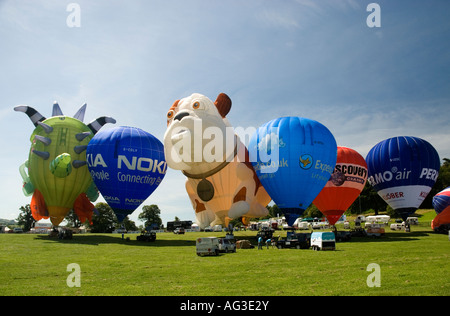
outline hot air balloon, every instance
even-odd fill
[[[450,186],[435,195],[432,200],[432,204],[436,212],[436,214],[440,214],[443,211],[448,207],[450,206]]]
[[[450,187],[447,188],[441,191],[434,196],[432,200],[432,203],[437,215],[433,220],[431,224],[432,229],[436,230],[442,225],[446,225],[450,226]]]
[[[387,139],[379,143],[372,148],[367,155],[366,160],[368,167],[368,181],[382,198],[406,221],[407,217],[416,211],[426,197],[429,192],[436,181],[440,167],[439,155],[432,145],[426,141],[416,137],[400,136]]]
[[[337,149],[337,159],[334,171],[326,185],[318,195],[313,202],[317,207],[326,217],[331,225],[334,225],[342,215],[351,205],[359,195],[363,189],[368,176],[367,165],[363,157],[356,151],[350,148],[338,146]]]
[[[115,213],[117,218],[121,222],[147,199],[159,185],[165,176],[167,166],[164,156],[163,144],[155,137],[149,133],[138,128],[121,126],[105,130],[98,133],[94,136],[87,146],[86,155],[89,170],[93,180],[105,200]]]
[[[289,226],[292,226],[296,219],[303,214],[304,210],[309,206],[325,185],[333,172],[336,163],[337,153],[337,147],[335,139],[332,134],[325,126],[318,122],[310,119],[297,117],[282,117],[263,124],[252,137],[249,145],[250,159],[257,174],[264,187],[277,205],[284,212]]]
[[[164,148],[168,164],[172,169],[181,170],[186,177],[186,189],[192,205],[195,211],[196,221],[200,228],[217,225],[223,225],[228,226],[230,219],[241,218],[246,225],[250,218],[265,216],[269,213],[265,206],[269,203],[271,199],[259,181],[248,159],[248,150],[236,134],[226,117],[231,107],[231,100],[226,94],[220,93],[215,102],[205,96],[195,93],[190,96],[177,100],[169,110],[167,116],[167,128],[164,138]]]
[[[108,117],[101,117],[86,125],[83,122],[86,107],[85,103],[72,118],[64,115],[56,101],[53,106],[52,117],[46,118],[33,108],[25,105],[17,106],[13,110],[26,113],[36,127],[31,136],[31,147],[28,159],[19,169],[24,182],[23,192],[27,195],[33,194],[30,206],[35,220],[49,218],[54,225],[59,225],[70,209],[74,209],[80,221],[91,220],[94,207],[90,202],[87,193],[92,191],[92,179],[87,168],[85,151],[90,140],[97,131],[106,123],[115,123],[115,119]],[[24,171],[28,168],[28,174]]]

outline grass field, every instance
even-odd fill
[[[320,251],[289,249],[238,249],[236,253],[224,254],[217,257],[198,257],[195,252],[195,239],[200,236],[221,236],[226,233],[187,233],[181,236],[170,233],[159,233],[155,243],[144,243],[136,241],[136,235],[126,234],[130,241],[123,240],[119,234],[94,234],[74,235],[72,240],[60,240],[43,235],[23,234],[0,234],[0,295],[119,295],[192,296],[202,295],[211,296],[242,296],[332,295],[450,295],[450,242],[448,236],[433,233],[427,225],[412,226],[412,232],[391,232],[387,227],[385,236],[380,239],[354,238],[349,242],[337,242],[336,251]],[[66,269],[70,263],[78,263],[81,271],[81,287],[68,287],[66,280],[71,272]],[[371,262],[380,266],[381,287],[369,287],[366,281],[373,270],[367,271],[367,267]],[[235,232],[237,239],[250,239],[254,245],[256,232]],[[281,231],[274,234],[286,235]]]

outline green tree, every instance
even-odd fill
[[[268,214],[267,218],[271,218],[275,217],[280,216],[280,217],[284,215],[283,211],[275,204],[271,206],[267,205],[266,208],[267,208],[269,212],[269,216]]]
[[[376,215],[380,211],[386,211],[386,203],[378,194],[368,182],[366,182],[365,186],[359,196],[348,209],[347,213],[354,214],[364,214],[370,210],[374,210]]]
[[[450,186],[450,159],[446,158],[444,158],[443,161],[444,161],[440,169],[438,179],[440,182],[441,188],[444,189],[449,186]]]
[[[117,226],[123,227],[128,231],[134,231],[138,230],[137,226],[136,226],[135,222],[129,219],[127,215],[122,222],[123,223],[118,223],[116,226],[117,229],[119,227]]]
[[[21,206],[20,209],[20,213],[16,220],[17,220],[18,224],[23,227],[23,229],[25,232],[30,230],[36,221],[32,216],[32,214],[31,209],[29,204],[25,205],[27,206]]]
[[[312,203],[310,205],[305,211],[302,215],[301,217],[306,218],[306,217],[310,217],[315,218],[315,217],[320,218],[324,217],[324,216],[316,206]]]
[[[116,217],[113,211],[110,206],[106,203],[100,202],[95,205],[96,210],[97,208],[98,214],[93,214],[92,220],[93,224],[89,225],[91,229],[91,232],[98,233],[109,233],[113,231],[115,227],[118,222]]]
[[[76,228],[80,227],[83,223],[81,223],[81,222],[75,212],[76,211],[70,210],[68,214],[66,215],[65,220],[67,221],[67,225],[68,227],[72,227]]]
[[[147,227],[154,225],[156,225],[161,228],[162,222],[160,215],[161,212],[158,206],[154,204],[153,204],[149,206],[147,205],[143,206],[142,210],[143,211],[139,214],[138,219],[144,221],[144,226]]]

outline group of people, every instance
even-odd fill
[[[270,238],[268,238],[265,242],[267,249],[269,249],[269,246],[272,245],[272,247],[275,247],[275,240]],[[258,249],[261,250],[263,249],[263,238],[260,236],[258,239]]]

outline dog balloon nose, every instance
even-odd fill
[[[181,112],[177,114],[174,118],[174,120],[181,120],[183,117],[191,115],[187,112]]]

